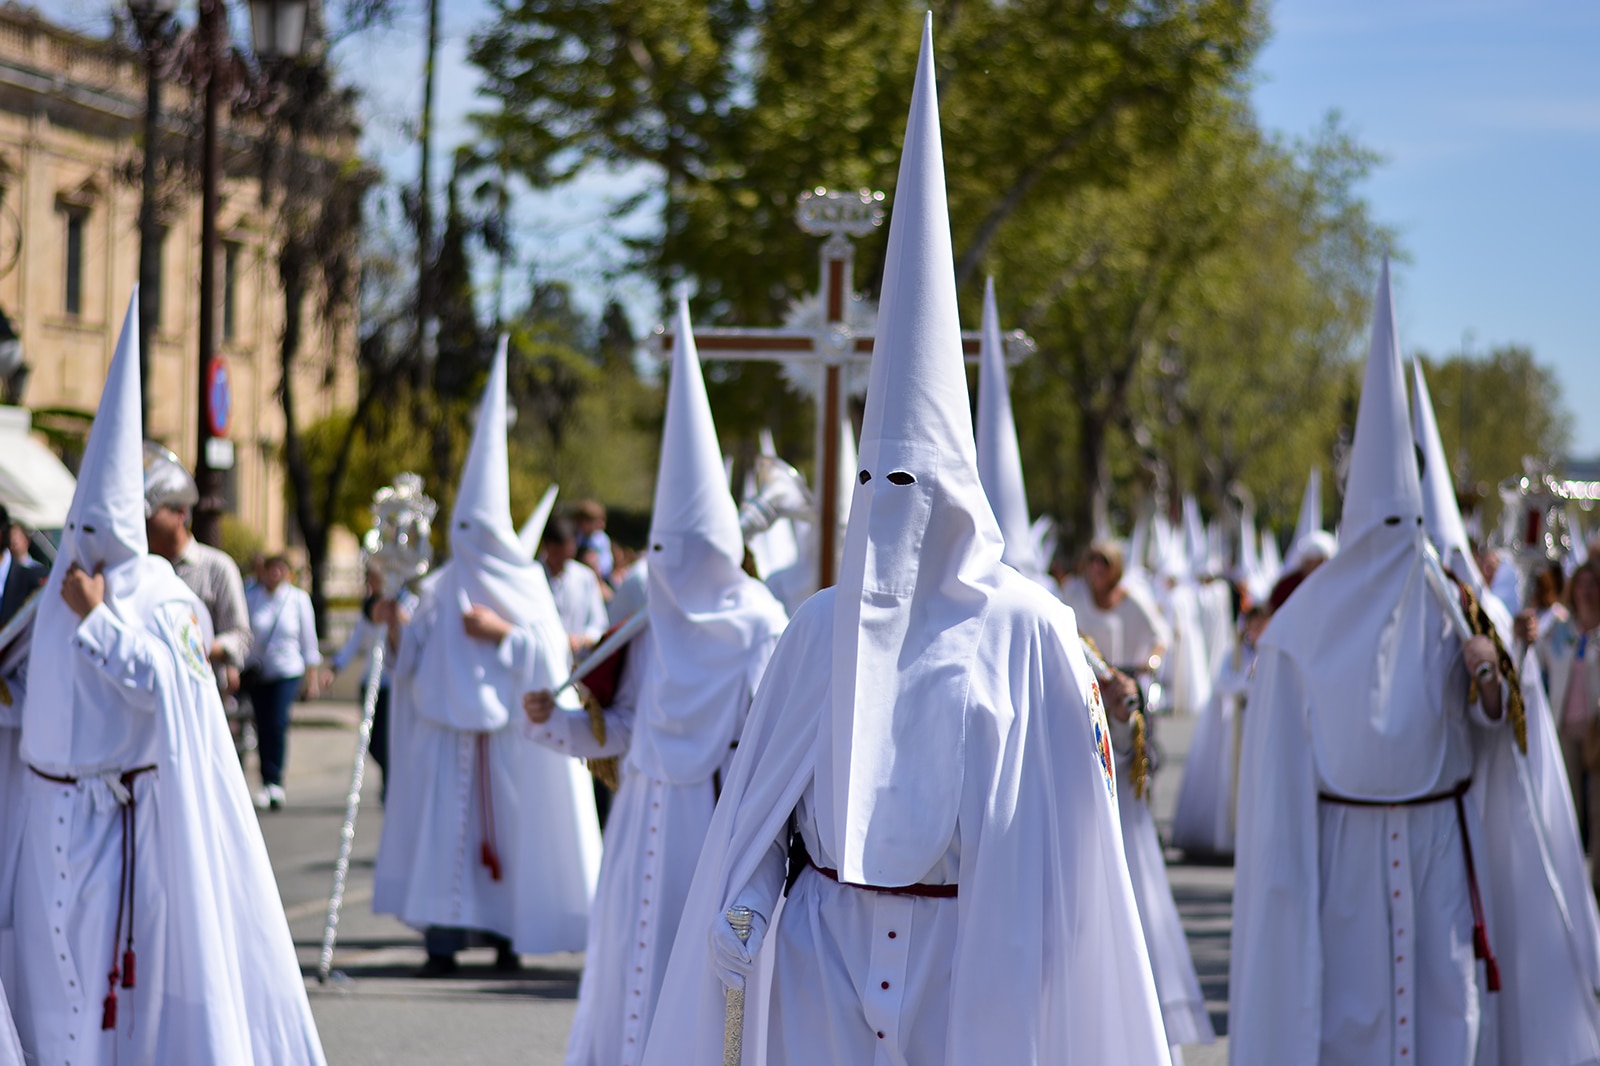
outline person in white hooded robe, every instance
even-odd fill
[[[1235,1064],[1545,1064],[1567,1066],[1600,1062],[1593,968],[1581,949],[1517,747],[1515,711],[1490,637],[1459,638],[1426,575],[1424,511],[1385,261],[1351,457],[1338,556],[1315,571],[1274,617],[1263,635],[1242,750],[1230,984],[1230,1058]],[[1468,680],[1487,669],[1473,699]]]
[[[685,301],[680,301],[649,542],[646,605],[650,624],[628,647],[617,692],[598,731],[582,710],[557,714],[549,692],[530,693],[524,703],[534,740],[550,748],[587,759],[620,758],[620,784],[613,804],[567,1059],[569,1066],[629,1066],[641,1057],[683,906],[733,747],[787,615],[772,593],[740,568],[745,542],[727,483]]]
[[[22,826],[23,783],[28,771],[20,756],[21,713],[26,694],[26,666],[30,651],[31,622],[5,647],[0,649],[0,1066],[23,1066],[24,1060],[19,1038],[5,991],[6,983],[15,984],[14,935],[11,928],[13,891]]]
[[[694,878],[646,1051],[646,1064],[714,1062],[723,1049],[725,988],[745,989],[745,1062],[871,1064],[1114,1062],[1134,1066],[1170,1061],[1120,840],[1103,706],[1068,609],[1040,586],[1001,564],[1003,541],[978,479],[959,328],[934,89],[931,22],[926,22],[893,208],[856,485],[839,584],[808,599],[780,639],[742,736]],[[796,836],[809,856],[777,914],[788,847]],[[753,910],[750,940],[742,944],[723,915],[734,904]]]
[[[506,443],[506,341],[503,337],[489,375],[450,521],[451,560],[423,582],[416,611],[399,636],[392,686],[389,786],[376,869],[373,907],[424,931],[429,959],[422,973],[436,977],[455,970],[455,952],[480,940],[497,948],[497,968],[516,969],[518,954],[582,950],[599,862],[600,842],[592,789],[582,767],[529,741],[518,726],[522,693],[555,686],[570,670],[570,649],[542,570],[524,549],[511,520]],[[375,612],[392,618],[392,603]]]
[[[24,1050],[38,1063],[155,1063],[322,1064],[323,1055],[267,853],[228,732],[208,657],[210,624],[202,606],[164,558],[146,554],[135,291],[94,420],[59,550],[34,620],[19,748],[29,770],[23,784],[22,827],[13,912],[19,976],[13,1004]]]
[[[1174,1063],[1181,1063],[1180,1044],[1209,1043],[1215,1039],[1196,971],[1166,874],[1162,846],[1148,805],[1130,785],[1134,748],[1129,712],[1122,697],[1134,692],[1135,681],[1118,670],[1113,692],[1108,684],[1110,730],[1121,786],[1116,796],[1127,863]],[[1027,518],[1025,483],[1007,379],[993,279],[986,284],[982,321],[976,432],[978,473],[1005,542],[1003,562],[1049,589],[1034,551]],[[1102,654],[1119,654],[1121,640],[1108,640]],[[1140,647],[1141,657],[1147,660],[1151,649]],[[1120,626],[1114,630],[1117,639],[1123,635]],[[1120,615],[1107,613],[1120,623]],[[1137,661],[1117,658],[1116,663]]]

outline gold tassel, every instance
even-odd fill
[[[1135,797],[1140,800],[1146,799],[1148,785],[1149,763],[1147,741],[1147,725],[1143,709],[1133,712],[1131,720],[1133,749],[1130,775]]]
[[[1526,710],[1517,667],[1501,636],[1472,590],[1463,583],[1458,583],[1463,598],[1469,625],[1475,634],[1488,636],[1495,646],[1499,671],[1506,678],[1509,695],[1507,711],[1519,750],[1525,755],[1527,751],[1527,735]],[[1469,701],[1477,701],[1479,696],[1477,680],[1473,678],[1469,683]]]
[[[587,715],[592,734],[598,745],[606,744],[607,732],[603,708],[595,696],[580,684],[577,687],[581,695],[582,703]],[[585,760],[586,767],[594,778],[613,791],[619,788],[620,779],[619,775],[620,763],[618,756]]]

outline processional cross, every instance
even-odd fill
[[[797,201],[796,222],[805,233],[826,238],[821,249],[819,295],[823,313],[820,324],[812,328],[774,328],[742,327],[695,329],[694,340],[702,360],[816,362],[822,366],[822,385],[817,398],[816,466],[818,481],[818,589],[834,584],[837,555],[840,444],[844,407],[842,371],[847,364],[870,362],[874,340],[873,334],[850,325],[847,316],[854,264],[854,239],[869,235],[884,220],[884,193],[867,190],[844,192],[819,188],[801,193]],[[1033,341],[1019,330],[1006,335],[1007,362],[1016,362],[1033,350]],[[976,331],[963,331],[963,350],[969,362],[977,359],[981,334]],[[664,325],[655,331],[663,351],[670,351],[676,338]]]

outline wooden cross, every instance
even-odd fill
[[[847,363],[871,361],[874,335],[854,328],[846,321],[847,302],[852,289],[854,250],[852,240],[869,234],[884,221],[883,193],[874,191],[842,192],[820,188],[802,193],[797,201],[796,222],[805,233],[826,238],[821,249],[820,294],[823,313],[821,325],[814,329],[776,328],[723,328],[695,329],[694,340],[702,360],[821,362],[824,382],[818,398],[817,455],[819,518],[818,588],[834,584],[837,551],[839,463],[843,407],[842,370]],[[1033,341],[1019,330],[1006,335],[1007,362],[1016,362],[1033,350]],[[978,357],[981,333],[963,331],[963,349],[970,363]],[[665,326],[659,326],[654,340],[668,352],[676,339]]]

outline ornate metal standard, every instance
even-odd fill
[[[394,599],[404,585],[425,575],[433,559],[429,532],[438,505],[422,492],[423,482],[417,474],[405,473],[396,477],[394,486],[378,490],[371,505],[375,523],[362,543],[369,562],[382,576],[384,600]],[[324,984],[330,976],[341,906],[346,884],[368,748],[384,664],[386,638],[380,633],[372,649],[344,822],[340,832],[340,843],[318,967],[318,981]]]
[[[744,1022],[744,989],[728,988],[726,993],[724,1055],[723,1066],[741,1066]],[[742,943],[747,943],[752,929],[753,911],[747,906],[733,906],[726,913],[724,918]]]

